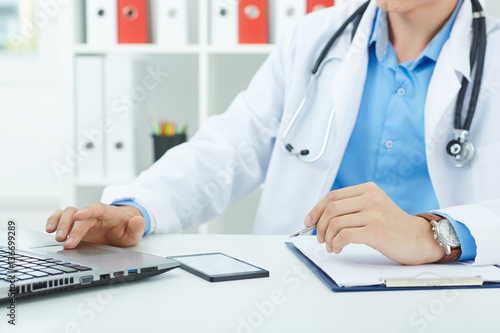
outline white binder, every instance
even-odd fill
[[[105,158],[105,174],[107,179],[111,181],[129,181],[136,176],[135,158],[135,143],[134,122],[137,98],[142,92],[140,84],[135,85],[134,75],[133,60],[125,56],[115,55],[109,55],[106,57],[105,86],[106,95],[105,112],[105,116],[108,123],[109,130],[106,137]]]
[[[210,33],[211,39],[210,41],[212,45],[238,45],[238,1],[224,0],[211,0],[210,5]]]
[[[276,0],[275,21],[275,29],[277,40],[278,41],[296,24],[298,20],[306,14],[306,0]]]
[[[75,151],[79,157],[78,160],[76,173],[79,180],[99,180],[104,178],[104,144],[105,136],[103,132],[102,123],[104,114],[103,109],[103,60],[102,56],[80,56],[75,59],[75,69],[76,89],[75,93],[76,111],[76,140]]]
[[[156,44],[164,46],[171,46],[188,45],[188,39],[187,0],[152,0],[151,5],[152,13],[151,17],[153,21],[153,40]]]
[[[348,1],[352,1],[350,0],[335,0],[334,3],[334,5],[338,5],[336,6],[342,5],[348,2]]]
[[[86,0],[86,20],[87,42],[88,45],[97,46],[108,46],[117,44],[117,0]]]

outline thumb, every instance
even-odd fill
[[[127,233],[130,238],[135,239],[139,239],[143,236],[144,232],[144,229],[146,225],[146,222],[143,216],[133,216],[129,221],[127,228]]]

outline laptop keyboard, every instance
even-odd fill
[[[25,254],[15,254],[13,257],[15,258],[14,269],[10,269],[9,258],[10,255],[8,251],[0,249],[0,280],[11,282],[10,277],[14,276],[16,281],[23,281],[43,277],[54,276],[82,271],[90,271],[92,268],[73,262],[64,261],[57,259],[41,257]]]

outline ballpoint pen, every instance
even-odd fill
[[[292,234],[289,238],[292,238],[307,232],[315,229],[316,228],[316,224],[313,225],[308,227],[305,227]]]
[[[153,134],[156,136],[161,136],[161,130],[156,121],[151,121],[150,124],[153,130]]]

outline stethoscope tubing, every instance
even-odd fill
[[[329,61],[325,61],[320,64],[319,71],[312,75],[307,86],[305,94],[301,101],[297,110],[292,117],[289,123],[283,132],[281,144],[281,149],[286,153],[291,153],[295,155],[303,162],[312,163],[318,160],[323,156],[326,149],[331,132],[331,129],[336,109],[334,106],[330,113],[324,138],[321,149],[317,156],[313,158],[306,158],[302,156],[300,152],[294,153],[289,149],[285,145],[287,135],[288,136],[289,132],[302,111],[309,95],[309,93],[314,83],[322,68]],[[293,148],[291,145],[289,147]]]
[[[336,111],[335,107],[333,107],[330,113],[324,138],[320,152],[313,158],[307,158],[302,155],[301,152],[294,152],[292,144],[286,144],[286,139],[290,131],[303,109],[309,95],[311,89],[317,77],[328,60],[325,61],[326,56],[331,47],[351,22],[354,22],[353,30],[351,36],[351,40],[353,39],[357,30],[363,14],[371,1],[368,0],[349,17],[329,40],[318,57],[311,71],[311,77],[306,88],[306,92],[288,125],[283,132],[281,144],[281,149],[286,153],[294,155],[301,161],[307,163],[312,163],[317,161],[323,156],[326,149],[331,132],[333,121]]]
[[[462,167],[469,164],[474,156],[474,147],[468,139],[469,132],[476,109],[479,98],[484,69],[487,42],[486,27],[486,22],[483,9],[478,0],[471,0],[473,9],[473,20],[472,24],[473,34],[473,38],[471,46],[470,57],[471,77],[473,70],[475,70],[472,91],[466,118],[462,127],[461,121],[463,106],[469,82],[465,76],[462,79],[462,86],[459,92],[455,110],[454,126],[456,133],[456,140],[452,140],[447,146],[446,150],[450,160],[456,167]],[[315,62],[311,72],[311,77],[308,83],[305,94],[292,118],[284,131],[282,136],[281,147],[284,152],[295,156],[304,162],[311,163],[320,159],[324,154],[331,132],[334,116],[336,111],[334,106],[330,114],[326,131],[320,152],[313,158],[305,158],[304,156],[309,154],[309,150],[302,150],[299,152],[295,152],[293,147],[290,143],[286,143],[288,135],[300,114],[303,110],[312,87],[323,67],[329,60],[325,61],[327,53],[349,24],[354,22],[351,38],[351,42],[353,40],[362,18],[371,0],[369,0],[364,3],[348,18],[328,41]],[[452,153],[449,149],[454,143],[460,146],[460,156]]]

